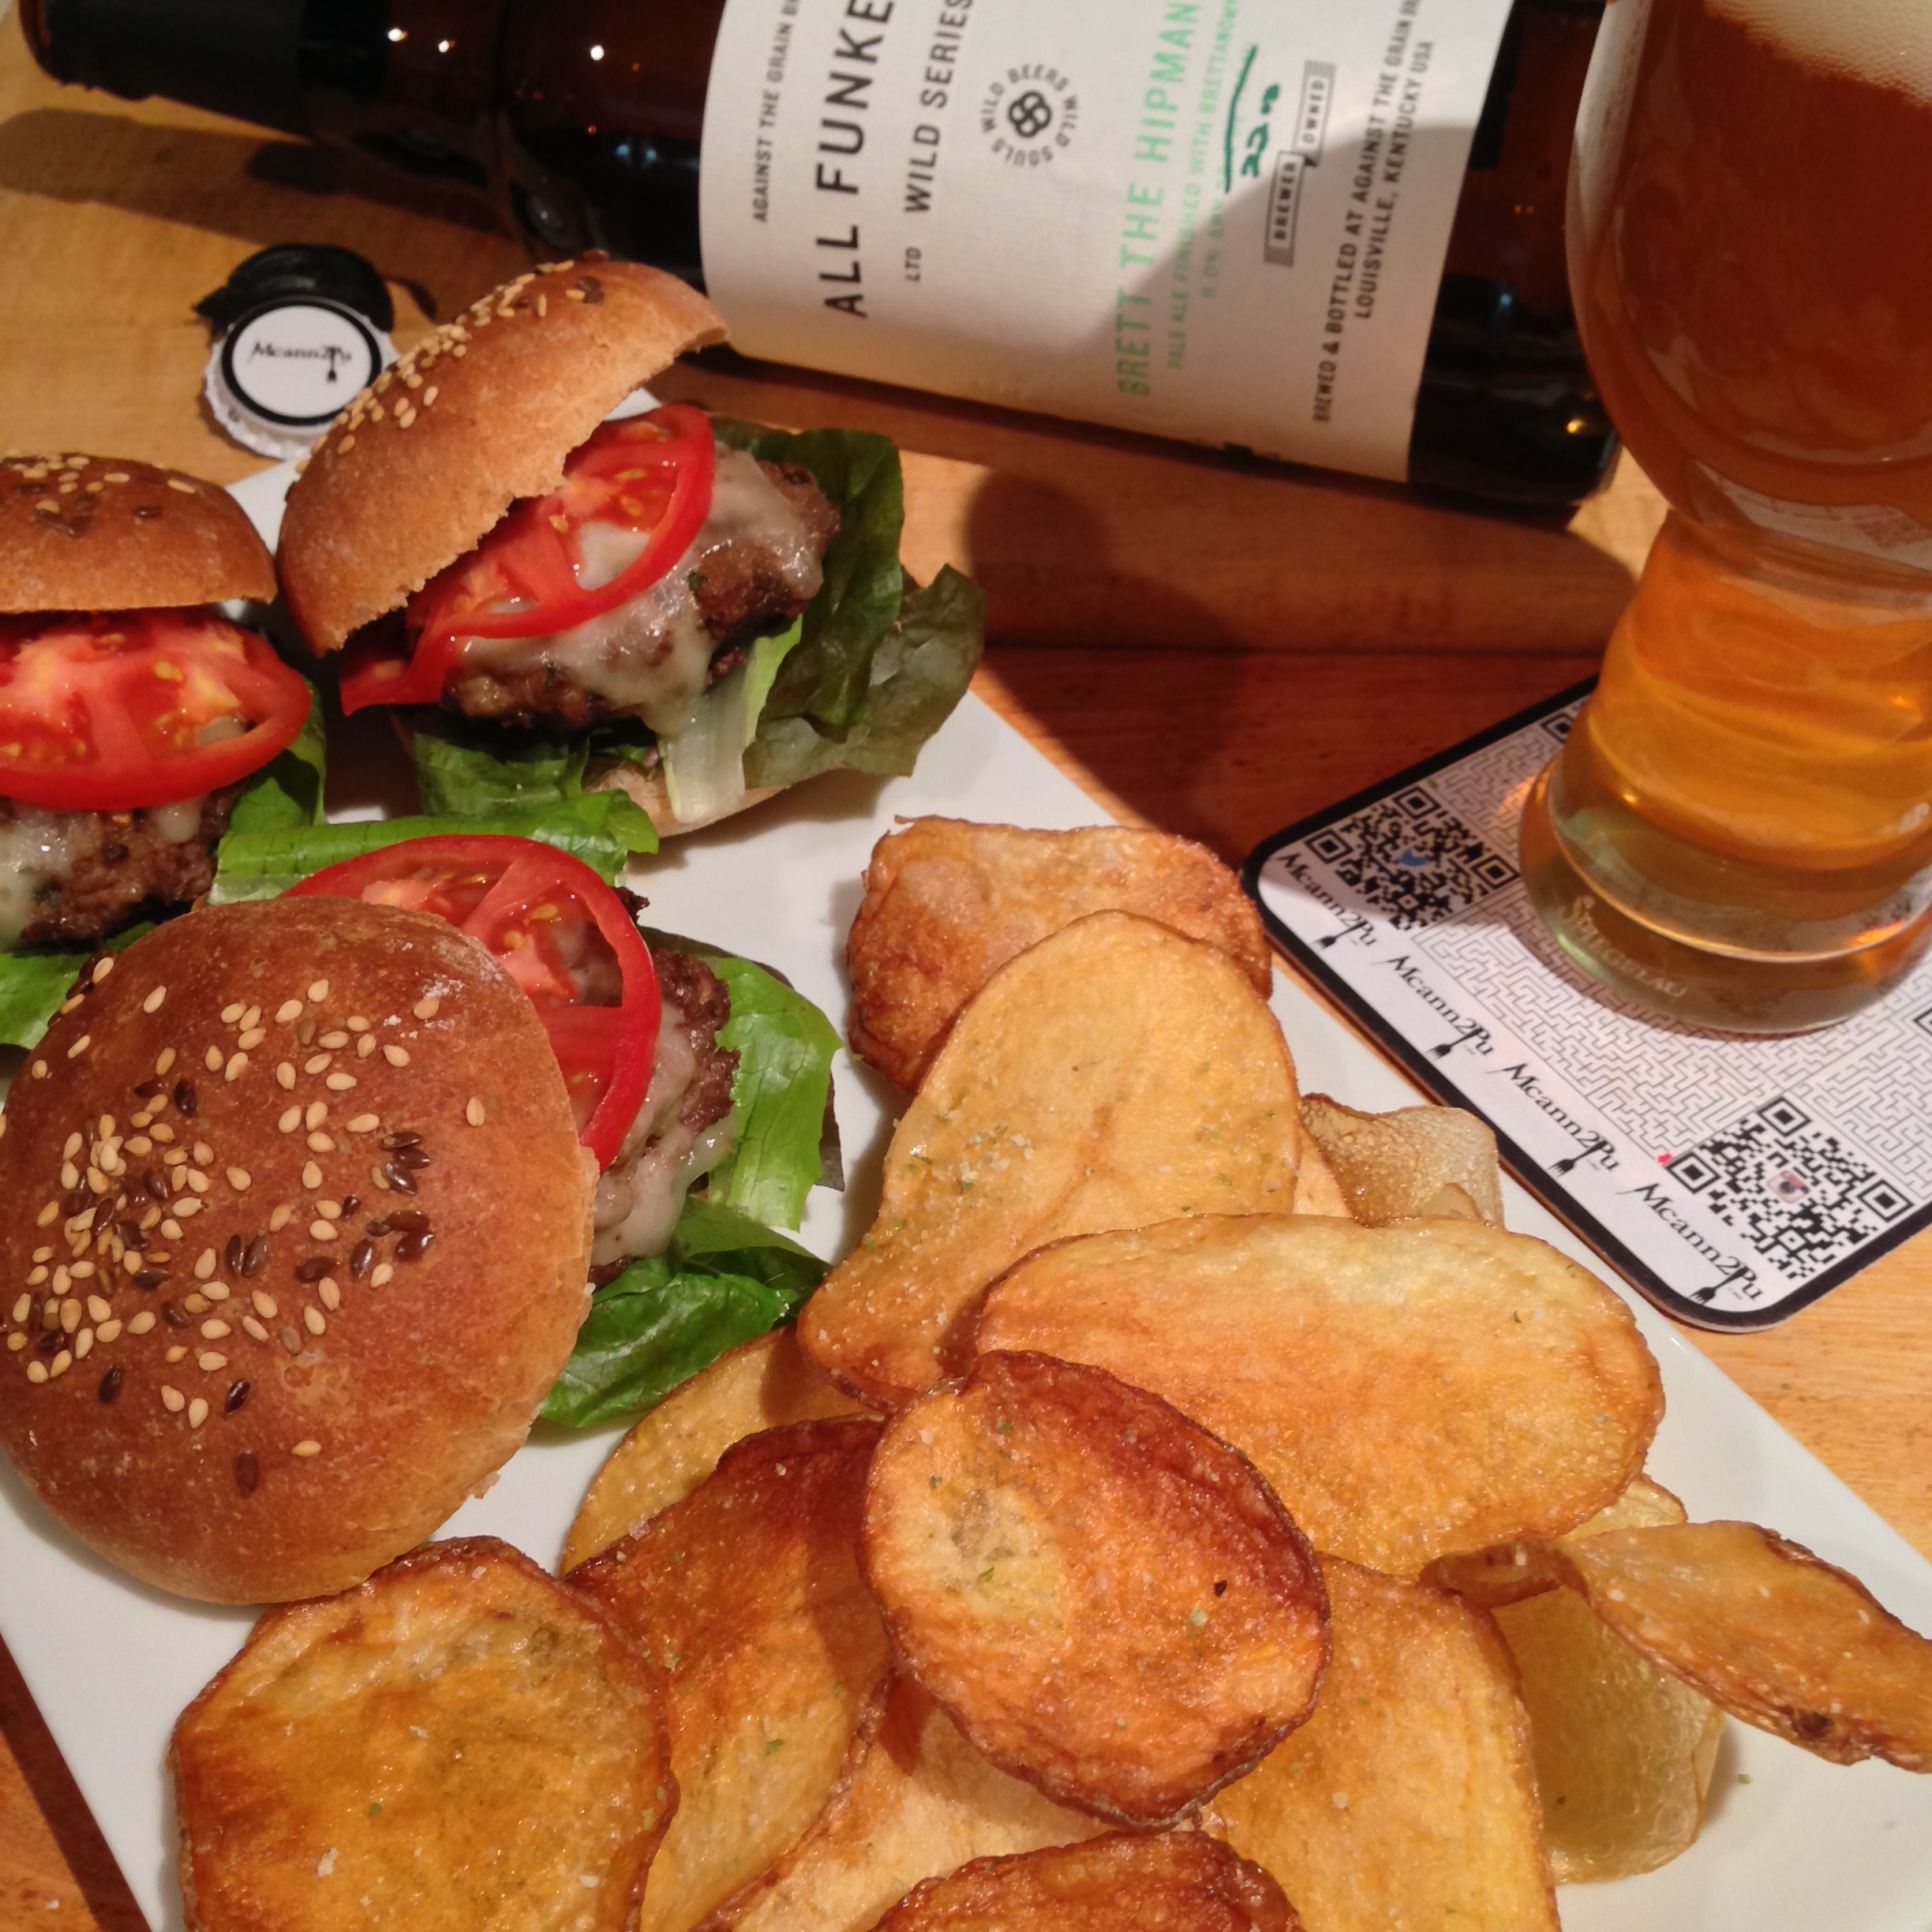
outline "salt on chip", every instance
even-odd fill
[[[1079,1845],[974,1861],[948,1876],[925,1881],[878,1921],[878,1932],[1295,1932],[1300,1924],[1278,1885],[1264,1870],[1198,1832],[1110,1835]]]
[[[1130,1826],[1172,1824],[1261,1760],[1311,1710],[1327,1655],[1327,1605],[1313,1552],[1250,1462],[1161,1401],[1099,1370],[1035,1355],[984,1354],[964,1382],[933,1391],[896,1417],[882,1439],[867,1486],[863,1558],[900,1659],[990,1758],[1062,1803]]]
[[[189,1923],[200,1932],[362,1932],[376,1918],[420,1932],[629,1932],[650,1862],[677,1803],[657,1679],[603,1609],[493,1538],[433,1543],[391,1563],[356,1589],[273,1610],[176,1723],[171,1758],[182,1841],[179,1870]]]
[[[853,1051],[904,1088],[917,1087],[959,1013],[1002,965],[1051,933],[1095,912],[1122,911],[1155,921],[1228,953],[1264,1000],[1271,989],[1271,960],[1257,910],[1233,873],[1204,847],[1166,833],[1114,826],[1052,832],[927,817],[908,822],[878,841],[864,874],[866,896],[848,935],[846,956],[855,992],[847,1031]]]
[[[1331,1560],[1324,1562],[1332,1612],[1333,1659],[1313,1717],[1247,1777],[1219,1793],[1203,1817],[1206,1827],[1276,1878],[1312,1932],[1352,1932],[1357,1927],[1507,1927],[1509,1932],[1557,1932],[1558,1921],[1533,1783],[1529,1731],[1509,1656],[1489,1619],[1451,1594]]]
[[[1876,1755],[1909,1770],[1932,1771],[1932,1642],[1889,1615],[1859,1580],[1799,1546],[1752,1523],[1722,1522],[1634,1529],[1561,1540],[1556,1551],[1567,1580],[1612,1631],[1654,1662],[1742,1720],[1839,1764]]]
[[[953,1871],[970,1860],[1069,1844],[1097,1836],[1105,1829],[1091,1817],[1056,1806],[1033,1787],[998,1769],[970,1744],[949,1717],[909,1679],[901,1678],[875,1697],[833,1798],[791,1850],[704,1922],[704,1932],[867,1932],[889,1908],[924,1878]]]
[[[1380,1114],[1358,1111],[1322,1095],[1309,1095],[1300,1103],[1303,1125],[1326,1155],[1354,1218],[1371,1225],[1416,1217],[1478,1219],[1499,1228],[1503,1219],[1496,1140],[1491,1129],[1473,1114],[1447,1106],[1421,1105]]]
[[[665,1672],[672,1762],[681,1804],[649,1874],[639,1932],[684,1932],[787,1848],[808,1827],[833,1792],[870,1696],[887,1678],[888,1645],[876,1607],[858,1571],[857,1546],[866,1476],[881,1425],[858,1419],[803,1423],[758,1434],[733,1447],[691,1495],[571,1574],[570,1581],[601,1605]]]
[[[788,1424],[857,1413],[859,1406],[829,1382],[801,1354],[788,1325],[741,1343],[673,1391],[630,1428],[593,1480],[569,1532],[559,1567],[571,1570],[625,1535],[641,1530],[658,1511],[686,1496],[712,1471],[726,1447],[749,1435]]]
[[[1083,919],[1047,938],[1003,967],[963,1013],[890,1141],[878,1215],[857,1249],[830,1271],[799,1314],[800,1345],[833,1379],[874,1406],[895,1407],[962,1365],[970,1352],[968,1315],[984,1286],[1032,1248],[1071,1235],[1208,1213],[1249,1214],[1292,1203],[1300,1137],[1293,1066],[1275,1018],[1226,956],[1144,919],[1109,912]]]
[[[1413,1222],[1373,1229],[1323,1217],[1257,1215],[1198,1219],[1062,1242],[1027,1256],[986,1296],[975,1339],[981,1350],[1032,1351],[1094,1365],[1158,1395],[1252,1458],[1317,1550],[1409,1576],[1443,1553],[1571,1528],[1619,1496],[1638,1469],[1663,1411],[1659,1373],[1627,1306],[1608,1287],[1543,1243],[1470,1221]]]

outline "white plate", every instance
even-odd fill
[[[174,1874],[174,1822],[163,1762],[174,1717],[234,1652],[251,1621],[248,1612],[197,1606],[140,1587],[77,1546],[30,1500],[9,1467],[0,1472],[0,1630],[149,1922],[173,1932],[183,1923]],[[977,699],[969,697],[925,751],[913,777],[885,782],[834,774],[706,833],[677,840],[633,872],[655,923],[772,962],[837,1020],[847,1005],[841,953],[867,853],[896,814],[935,813],[1058,829],[1101,819],[1091,801]],[[1563,1921],[1574,1932],[1928,1932],[1932,1927],[1932,1781],[1876,1763],[1841,1769],[1734,1723],[1719,1756],[1709,1824],[1695,1848],[1659,1874],[1560,1893]],[[1635,1317],[1661,1363],[1669,1410],[1649,1466],[1701,1518],[1740,1518],[1768,1524],[1852,1570],[1913,1627],[1932,1631],[1932,1567],[1633,1293]],[[551,1564],[586,1486],[619,1432],[614,1427],[581,1436],[546,1428],[508,1464],[494,1490],[452,1518],[449,1533],[493,1533]],[[1408,1084],[1296,984],[1278,975],[1274,1001],[1305,1085],[1372,1109],[1413,1099]],[[820,1253],[841,1252],[869,1218],[893,1093],[841,1057],[837,1099],[851,1183],[844,1198],[816,1191],[803,1234]],[[1510,1225],[1602,1268],[1553,1218],[1512,1184],[1506,1187]],[[271,526],[290,473],[285,465],[236,489],[257,522]]]

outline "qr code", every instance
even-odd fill
[[[1383,918],[1397,930],[1407,931],[1433,924],[1466,910],[1516,881],[1515,868],[1421,786],[1411,786],[1307,837],[1306,848],[1357,894],[1365,909]]]
[[[1911,1211],[1912,1200],[1834,1133],[1786,1098],[1768,1101],[1676,1156],[1668,1164],[1669,1174],[1766,1260],[1795,1282],[1807,1281],[1861,1248]]]

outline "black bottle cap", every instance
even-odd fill
[[[298,76],[303,0],[24,0],[23,15],[29,44],[43,68],[58,80],[99,88],[129,99],[157,95],[301,136],[310,132]]]
[[[264,303],[303,296],[315,296],[355,309],[385,332],[394,328],[394,305],[382,275],[364,258],[347,249],[320,244],[283,244],[260,250],[239,263],[224,286],[197,301],[194,309],[219,331],[227,332],[245,313]]]

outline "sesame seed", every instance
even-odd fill
[[[479,1096],[472,1095],[466,1103],[465,1117],[468,1123],[474,1127],[480,1127],[485,1124],[486,1116],[484,1104]]]
[[[298,1105],[289,1107],[279,1116],[277,1124],[279,1130],[284,1134],[294,1132],[300,1127],[301,1121],[301,1108]]]
[[[332,1200],[324,1200],[316,1202],[316,1211],[322,1218],[332,1222],[340,1220],[343,1211],[343,1204]]]
[[[258,1026],[246,1029],[238,1035],[237,1045],[243,1052],[252,1051],[266,1039],[266,1030]]]
[[[415,1017],[423,1021],[434,1018],[440,1007],[440,998],[436,996],[429,996],[417,1002],[412,1009]]]
[[[279,1064],[275,1070],[275,1077],[279,1084],[286,1091],[293,1089],[296,1078],[295,1069],[292,1063],[285,1061]]]
[[[285,1002],[277,1009],[275,1017],[278,1023],[286,1024],[300,1017],[302,1011],[302,1003],[298,999],[290,999]]]
[[[193,495],[199,493],[196,485],[179,477],[170,477],[167,480],[167,486],[171,489],[182,494]]]
[[[93,1329],[84,1327],[75,1337],[72,1359],[77,1361],[83,1359],[91,1352],[95,1339]]]
[[[28,1363],[27,1368],[28,1377],[30,1381],[37,1383],[45,1383],[48,1379],[48,1372],[43,1362],[36,1358]]]
[[[424,393],[423,401],[425,406],[433,404],[436,401],[440,391],[436,385],[430,385]]]
[[[184,1297],[182,1306],[189,1314],[198,1316],[206,1313],[210,1305],[199,1292],[189,1294]]]
[[[316,1293],[324,1308],[333,1312],[339,1309],[341,1297],[339,1286],[332,1277],[324,1277],[316,1285]]]
[[[18,1353],[27,1346],[27,1336],[23,1333],[17,1331],[9,1335],[7,1340],[7,1346],[10,1351]]]
[[[330,1091],[342,1092],[349,1091],[357,1087],[358,1082],[354,1076],[346,1073],[339,1072],[328,1074],[324,1083],[325,1086]]]
[[[321,1444],[315,1439],[306,1439],[294,1444],[291,1451],[292,1455],[305,1459],[319,1455],[321,1452]]]
[[[131,480],[129,474],[123,471],[114,471],[104,474],[102,481],[107,484],[125,484]]]
[[[355,437],[352,433],[343,436],[336,446],[338,455],[346,455],[354,447]]]
[[[318,1219],[311,1224],[309,1230],[311,1238],[320,1241],[330,1241],[336,1238],[337,1230],[334,1224],[325,1219]]]
[[[200,1332],[204,1338],[212,1340],[225,1338],[231,1332],[230,1324],[223,1320],[212,1317],[201,1324]]]
[[[406,1050],[399,1045],[391,1043],[385,1043],[382,1049],[384,1058],[391,1065],[400,1068],[409,1064],[410,1056]]]
[[[62,1350],[54,1357],[49,1367],[49,1379],[57,1378],[69,1369],[75,1358],[73,1353],[67,1350]]]
[[[376,1264],[369,1275],[370,1286],[379,1288],[386,1285],[394,1276],[394,1267],[385,1260]]]
[[[242,1325],[245,1331],[256,1341],[265,1343],[270,1340],[268,1331],[253,1316],[244,1316],[242,1321]]]
[[[230,1003],[222,1009],[220,1017],[223,1024],[230,1025],[236,1024],[242,1017],[246,1009],[245,1002],[238,1001]]]
[[[152,1311],[142,1310],[129,1318],[127,1324],[128,1333],[137,1335],[147,1333],[155,1326],[156,1317]]]
[[[111,1318],[99,1324],[96,1332],[96,1339],[103,1345],[110,1343],[118,1339],[122,1331],[123,1324],[118,1319]]]
[[[31,1064],[31,1076],[37,1080],[48,1077],[48,1067],[44,1059],[36,1059]]]
[[[301,1177],[303,1186],[312,1189],[321,1185],[323,1177],[319,1164],[311,1160],[305,1165]]]
[[[230,1290],[226,1284],[219,1281],[212,1280],[205,1284],[204,1292],[208,1300],[216,1303],[225,1302],[230,1297]]]
[[[205,1398],[197,1397],[189,1405],[187,1416],[191,1428],[199,1428],[206,1420],[209,1411],[209,1405]]]
[[[307,998],[312,1003],[319,1005],[328,998],[330,983],[325,979],[319,979],[310,984],[307,990]]]
[[[197,1356],[197,1367],[205,1372],[218,1372],[227,1366],[227,1356],[215,1351],[204,1351]]]
[[[84,1138],[80,1133],[76,1131],[70,1133],[63,1145],[62,1154],[63,1159],[70,1161],[79,1152],[84,1144]]]
[[[84,1034],[68,1048],[66,1057],[71,1061],[86,1050],[92,1044],[91,1035]]]
[[[327,1118],[328,1111],[327,1103],[319,1100],[309,1103],[305,1112],[304,1120],[305,1127],[311,1130],[319,1128]]]
[[[160,1223],[161,1232],[170,1240],[179,1241],[182,1237],[183,1231],[178,1220],[170,1218],[163,1220]],[[191,1202],[185,1204],[189,1208],[198,1206],[198,1203]]]
[[[358,1058],[365,1058],[375,1051],[377,1043],[373,1035],[365,1035],[358,1039],[357,1044],[357,1052]]]
[[[264,1290],[257,1289],[250,1293],[251,1303],[256,1312],[265,1320],[275,1320],[278,1314],[279,1306],[274,1297]]]
[[[335,1144],[330,1136],[324,1133],[316,1132],[307,1135],[306,1144],[313,1151],[325,1153],[335,1151]]]
[[[327,1324],[324,1316],[316,1308],[305,1308],[303,1312],[304,1325],[312,1335],[320,1336],[326,1331]]]
[[[238,1192],[246,1191],[251,1185],[252,1178],[247,1170],[238,1166],[230,1166],[226,1170],[226,1177],[231,1188]]]
[[[13,1305],[11,1318],[15,1324],[24,1323],[32,1309],[32,1296],[24,1292],[17,1298]]]
[[[51,1200],[47,1203],[36,1217],[36,1225],[43,1227],[50,1224],[59,1215],[60,1210],[58,1200]]]
[[[289,1222],[294,1214],[293,1207],[287,1204],[279,1204],[272,1211],[269,1221],[270,1232],[278,1232]]]
[[[160,1389],[160,1398],[163,1406],[170,1413],[179,1413],[185,1407],[186,1399],[182,1392],[170,1385],[163,1384]]]
[[[69,1297],[62,1301],[59,1309],[59,1325],[67,1334],[73,1334],[79,1325],[81,1305],[77,1297]]]
[[[361,1033],[369,1031],[370,1022],[364,1015],[351,1015],[344,1024],[350,1033]]]
[[[164,1076],[171,1069],[177,1058],[176,1049],[170,1046],[163,1049],[157,1058],[155,1064],[155,1075]],[[152,994],[149,1011],[159,1004],[159,997]],[[165,990],[157,989],[157,995]]]
[[[196,1195],[205,1194],[211,1185],[208,1176],[198,1169],[183,1169],[182,1172],[189,1187]]]
[[[112,956],[106,956],[97,961],[91,973],[91,983],[98,985],[104,980],[113,969],[115,962]]]
[[[95,1323],[111,1318],[111,1305],[105,1298],[96,1294],[91,1294],[87,1297],[86,1306],[88,1315]]]
[[[352,1118],[347,1124],[348,1131],[355,1133],[365,1133],[373,1131],[380,1124],[379,1116],[373,1113],[365,1113]]]
[[[312,1076],[323,1072],[331,1063],[331,1055],[326,1051],[313,1054],[304,1063],[303,1073]]]

